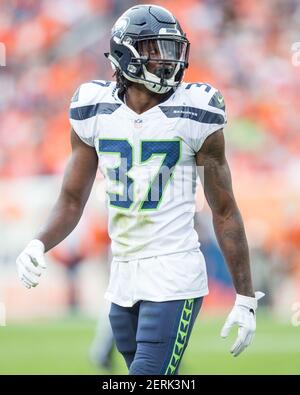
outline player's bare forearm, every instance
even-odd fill
[[[45,246],[45,252],[46,252],[58,244],[68,236],[76,226],[80,219],[83,209],[77,202],[68,201],[68,198],[61,196],[51,211],[47,222],[38,233],[35,238],[41,240]]]
[[[250,296],[254,296],[251,277],[249,254],[248,245],[243,222],[233,194],[230,171],[225,155],[225,148],[223,132],[218,130],[206,139],[201,149],[196,156],[197,166],[204,166],[204,192],[209,205],[212,211],[214,228],[219,245],[225,258],[231,274],[236,291],[239,294]]]
[[[36,236],[36,238],[42,241],[45,246],[45,251],[49,250],[59,243],[69,235],[76,226],[80,219],[91,190],[96,174],[98,162],[97,155],[94,149],[84,144],[72,130],[71,138],[72,150],[72,154],[66,169],[60,194],[58,199],[49,216],[48,220]]]
[[[235,287],[238,294],[250,296],[254,296],[251,279],[248,246],[243,223],[241,216],[237,207],[228,208],[228,213],[218,214],[213,214],[213,222],[215,231],[219,244],[230,270]]]

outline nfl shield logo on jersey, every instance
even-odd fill
[[[143,120],[141,119],[138,119],[134,120],[134,127],[137,128],[141,128],[142,126]]]

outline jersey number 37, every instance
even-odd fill
[[[148,190],[141,202],[140,201],[139,210],[154,210],[158,208],[161,202],[165,188],[166,188],[173,174],[175,167],[179,160],[181,155],[181,139],[171,139],[169,140],[141,140],[141,146],[139,163],[143,164],[155,156],[161,156],[162,159],[159,170],[149,183]],[[118,166],[106,170],[107,176],[114,182],[123,186],[122,193],[109,193],[110,203],[113,206],[125,209],[130,209],[134,203],[133,195],[134,185],[134,179],[127,175],[133,166],[133,147],[127,139],[99,139],[98,149],[100,154],[109,154],[118,155],[120,159]]]

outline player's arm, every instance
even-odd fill
[[[230,271],[237,294],[235,305],[226,322],[222,330],[221,335],[225,338],[234,324],[239,324],[239,335],[237,340],[231,350],[236,357],[245,347],[249,345],[253,337],[255,330],[255,311],[257,307],[257,299],[254,294],[251,277],[249,251],[242,218],[233,193],[230,170],[225,155],[225,147],[223,131],[219,130],[210,135],[203,144],[200,150],[196,155],[196,160],[197,166],[204,166],[204,192],[208,203],[212,212],[214,228],[218,242],[226,261]]]
[[[224,135],[221,129],[211,135],[206,139],[196,157],[197,166],[204,166],[204,192],[208,203],[212,212],[214,229],[217,237],[218,242],[228,265],[236,291],[239,294],[254,297],[250,270],[248,246],[242,218],[240,213],[233,193],[230,170],[225,155]]]
[[[82,142],[75,132],[71,130],[71,139],[72,153],[66,169],[60,193],[57,201],[50,214],[46,223],[36,236],[19,256],[17,259],[17,263],[20,279],[27,288],[38,285],[38,279],[41,274],[41,269],[46,267],[43,254],[66,238],[72,231],[78,223],[90,193],[96,174],[98,162],[98,158],[95,149]]]
[[[45,247],[45,253],[59,243],[69,235],[78,223],[90,193],[96,174],[98,162],[98,158],[95,149],[82,142],[75,132],[71,130],[71,139],[72,153],[64,174],[64,177],[59,197],[49,216],[48,220],[45,225],[36,236],[36,239],[42,241]]]

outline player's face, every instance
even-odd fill
[[[175,60],[176,61],[184,59],[186,49],[183,44],[175,41],[169,40],[148,39],[150,40],[143,40],[138,42],[138,46],[137,48],[140,55],[148,58],[149,59],[146,66],[148,71],[153,74],[161,78],[171,78],[175,70],[176,66]]]

